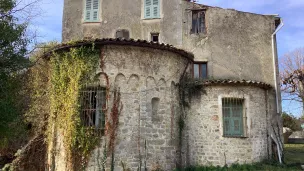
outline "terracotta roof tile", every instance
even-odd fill
[[[214,80],[200,80],[194,81],[195,84],[207,86],[216,85],[239,85],[252,86],[259,87],[265,89],[270,89],[273,87],[269,84],[263,83],[263,82],[248,80],[237,80],[221,79],[218,79]]]
[[[194,57],[194,55],[193,54],[182,49],[179,49],[173,46],[168,44],[151,42],[144,40],[127,39],[123,39],[117,38],[118,39],[108,38],[103,38],[103,39],[83,40],[76,41],[72,43],[63,43],[57,46],[45,54],[44,56],[50,56],[51,53],[55,51],[62,51],[67,50],[70,48],[84,46],[90,46],[94,43],[96,45],[126,45],[142,47],[147,47],[155,49],[165,50],[173,52],[181,55],[193,61]]]

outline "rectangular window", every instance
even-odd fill
[[[92,127],[103,130],[105,125],[105,117],[104,110],[106,106],[106,89],[102,87],[98,86],[99,87],[90,87],[85,89],[81,91],[80,97],[81,105],[81,120],[84,126],[88,127]]]
[[[194,63],[193,68],[193,76],[194,78],[198,78],[207,79],[208,78],[207,69],[207,64],[206,62],[204,63]]]
[[[144,0],[144,15],[145,17],[143,18],[147,19],[156,18],[160,18],[160,3],[159,1],[161,0]]]
[[[205,15],[205,11],[192,11],[192,26],[191,33],[195,33],[193,34],[200,33],[204,33],[206,32]]]
[[[85,9],[84,20],[87,22],[98,22],[99,20],[99,11],[100,5],[99,0],[85,0]]]
[[[155,43],[159,43],[159,33],[151,33],[151,41]]]
[[[223,130],[224,136],[237,137],[243,137],[244,135],[244,125],[243,121],[244,117],[244,110],[243,105],[244,103],[244,99],[232,98],[223,98],[222,101],[223,122]]]

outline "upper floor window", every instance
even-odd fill
[[[205,62],[203,63],[194,63],[193,68],[193,76],[194,78],[198,78],[207,79],[208,78],[207,69],[207,63]]]
[[[143,18],[147,19],[156,18],[160,18],[160,3],[159,1],[161,0],[144,0],[144,15],[145,17]]]
[[[223,134],[224,136],[239,137],[243,137],[244,135],[244,109],[243,105],[244,103],[244,99],[234,98],[223,98],[222,101],[223,122]]]
[[[102,87],[98,86],[90,87],[86,88],[80,92],[81,110],[81,120],[84,126],[89,127],[93,127],[98,129],[103,130],[105,126],[105,115],[104,110],[106,107],[106,89]]]
[[[116,34],[116,38],[130,39],[128,38],[130,38],[129,31],[125,29],[121,29],[123,30],[117,30]]]
[[[192,26],[191,33],[205,33],[206,31],[205,15],[205,11],[201,11],[201,10],[199,11],[192,11]]]
[[[87,22],[98,22],[99,20],[99,9],[100,3],[99,1],[101,0],[85,0],[85,11],[84,18],[85,16],[84,20]]]

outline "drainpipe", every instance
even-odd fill
[[[279,100],[278,95],[279,97],[278,85],[276,67],[276,61],[277,55],[275,51],[276,51],[275,46],[276,48],[275,39],[276,34],[284,25],[283,21],[284,20],[280,19],[281,22],[280,25],[275,31],[272,35],[272,46],[273,62],[274,76],[275,86],[276,98],[276,102],[277,112],[278,114],[282,112],[281,111],[279,105]]]
[[[277,32],[284,26],[283,20],[280,17],[280,24],[279,26],[272,35],[272,45],[273,61],[274,79],[275,83],[276,101],[277,114],[280,114],[281,112],[281,107],[279,105],[279,96],[278,83],[277,78],[276,61],[277,57],[275,37]],[[277,147],[279,162],[282,163],[282,152],[284,152],[280,150],[281,144],[281,142],[275,140],[273,133],[272,132],[271,137],[274,141],[276,143]],[[278,131],[278,136],[280,136],[280,134]],[[275,135],[275,130],[273,130],[274,132]]]

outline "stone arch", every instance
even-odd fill
[[[160,87],[167,87],[166,82],[164,78],[162,78],[158,81],[157,86]]]
[[[109,79],[108,75],[104,72],[100,72],[96,74],[95,79],[98,80],[100,86],[105,87],[109,87]]]
[[[119,73],[115,78],[115,82],[114,83],[115,87],[119,88],[123,89],[122,88],[126,87],[126,77],[121,73]]]
[[[154,77],[148,76],[146,80],[146,87],[148,88],[152,88],[156,87],[156,81]]]
[[[135,74],[132,74],[129,78],[127,82],[129,89],[131,89],[131,91],[139,91],[139,86],[140,88],[139,81],[139,76]]]

